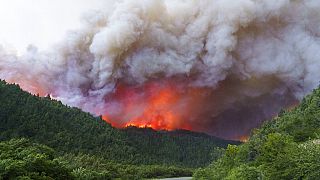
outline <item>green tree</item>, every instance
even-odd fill
[[[46,146],[32,143],[25,139],[14,139],[7,142],[0,142],[0,179],[17,179],[21,178],[28,179],[28,178],[33,179],[74,179],[69,170],[63,162],[61,162],[54,158],[54,151],[50,148]]]

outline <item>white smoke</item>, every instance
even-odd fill
[[[187,82],[188,86],[212,88],[213,95],[208,96],[208,100],[196,119],[188,120],[196,125],[195,129],[230,138],[247,133],[253,127],[259,125],[264,118],[268,118],[284,106],[289,106],[294,100],[299,100],[318,85],[320,77],[320,1],[315,0],[200,0],[119,0],[108,3],[108,10],[88,14],[83,20],[83,27],[68,34],[65,40],[46,52],[38,52],[35,47],[30,47],[27,53],[20,57],[9,53],[4,48],[0,49],[0,78],[19,83],[28,91],[39,92],[40,86],[42,92],[53,95],[67,104],[79,107],[96,114],[104,114],[111,110],[105,108],[116,103],[106,101],[105,97],[112,92],[119,81],[129,84],[141,85],[151,80],[181,77]],[[241,130],[236,133],[227,133],[216,130],[221,126],[228,124],[234,132],[238,126]]]

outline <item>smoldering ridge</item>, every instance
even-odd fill
[[[209,89],[204,98],[197,104],[193,104],[192,113],[182,120],[191,125],[192,129],[231,139],[246,134],[253,128],[275,115],[280,109],[294,104],[318,85],[320,77],[320,41],[319,37],[320,33],[320,2],[316,0],[291,1],[287,0],[210,0],[197,1],[167,0],[115,0],[109,4],[115,7],[104,11],[92,13],[84,19],[83,27],[68,34],[64,41],[45,52],[38,52],[36,48],[31,46],[26,54],[20,56],[7,52],[5,47],[0,49],[0,78],[20,84],[25,90],[43,95],[50,94],[68,105],[79,107],[96,115],[107,114],[114,114],[112,104],[117,104],[117,98],[110,101],[105,97],[113,95],[119,83],[140,87],[153,81],[172,80],[186,89],[192,88]],[[116,121],[123,121],[120,116]]]

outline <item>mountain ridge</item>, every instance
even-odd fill
[[[94,117],[88,113],[84,112],[77,108],[73,108],[63,105],[60,101],[52,100],[49,96],[45,97],[35,96],[23,91],[16,85],[8,84],[4,81],[0,81],[0,125],[0,141],[7,140],[14,138],[24,137],[36,142],[45,144],[55,149],[62,154],[66,152],[79,153],[98,154],[108,160],[128,164],[156,164],[175,165],[187,167],[198,167],[207,165],[210,161],[210,154],[215,147],[226,147],[229,143],[234,144],[239,144],[239,142],[224,140],[201,133],[190,132],[183,130],[178,130],[170,132],[156,131],[149,129],[140,129],[131,127],[126,129],[116,129],[104,121],[99,117]]]
[[[209,179],[216,180],[225,179],[229,180],[246,179],[320,179],[320,144],[318,143],[320,138],[320,87],[313,91],[310,95],[306,96],[299,105],[291,110],[282,110],[279,115],[270,121],[266,121],[263,126],[258,129],[254,129],[249,141],[238,146],[233,145],[229,145],[224,154],[214,162],[206,168],[198,170],[194,175],[194,179]]]

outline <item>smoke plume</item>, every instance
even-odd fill
[[[272,117],[282,108],[293,105],[318,85],[320,78],[320,0],[152,0],[119,0],[110,3],[107,10],[88,13],[83,19],[83,28],[68,33],[64,41],[56,45],[46,52],[38,52],[36,47],[30,46],[26,54],[18,56],[7,51],[5,47],[0,48],[0,78],[20,84],[25,90],[42,95],[50,94],[64,103],[81,108],[96,115],[104,115],[105,119],[120,128],[129,125],[150,126],[159,129],[176,129],[183,128],[204,132],[224,138],[235,139],[248,134],[252,128],[259,126],[263,121]]]

